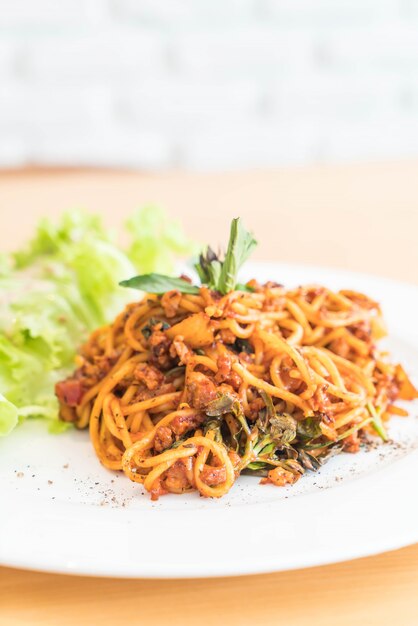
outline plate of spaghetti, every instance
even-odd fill
[[[129,277],[120,284],[132,292],[132,301],[109,323],[94,330],[78,351],[74,370],[56,384],[60,420],[70,428],[52,440],[33,423],[24,425],[2,443],[0,473],[9,504],[6,518],[0,522],[3,563],[49,570],[100,575],[166,577],[208,576],[264,572],[316,565],[366,555],[418,541],[418,509],[414,476],[418,469],[417,391],[414,382],[418,373],[417,291],[416,287],[342,271],[246,262],[257,242],[237,218],[232,222],[229,242],[224,257],[207,247],[191,270],[175,277],[152,273]],[[30,505],[32,534],[24,533],[24,515]]]

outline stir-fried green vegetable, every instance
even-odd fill
[[[223,441],[227,448],[235,450],[241,458],[240,472],[261,476],[266,476],[269,470],[275,467],[280,467],[299,476],[306,470],[316,471],[325,460],[342,451],[342,442],[354,432],[371,422],[373,418],[368,418],[361,424],[347,430],[331,442],[323,436],[320,425],[323,418],[323,414],[315,414],[298,421],[288,414],[277,412],[272,398],[262,390],[260,394],[265,406],[260,412],[255,422],[249,422],[242,411],[239,401],[233,396],[226,393],[221,394],[206,407],[205,412],[208,417],[204,431],[216,430],[216,441]]]

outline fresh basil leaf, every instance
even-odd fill
[[[208,286],[213,289],[217,291],[219,283],[222,269],[222,263],[219,261],[214,261],[211,265],[209,269],[209,277]]]
[[[224,295],[235,289],[246,292],[254,292],[253,288],[247,285],[236,282],[239,269],[247,259],[257,243],[253,236],[242,225],[240,218],[232,219],[229,242],[225,258],[222,262],[216,253],[209,247],[200,256],[195,268],[202,283]],[[151,273],[133,277],[118,283],[122,286],[160,295],[172,290],[176,290],[188,294],[199,294],[199,287],[192,285],[182,278],[168,276],[156,273]]]
[[[230,233],[230,237],[227,250],[220,275],[218,289],[223,294],[227,294],[235,288],[237,280],[237,275],[239,270],[251,253],[257,243],[252,234],[245,230],[243,226],[240,217],[232,220]]]
[[[199,261],[195,266],[197,272],[202,283],[207,285],[210,288],[215,290],[217,289],[222,266],[217,254],[208,246],[205,253],[200,254]]]
[[[151,273],[133,277],[133,278],[119,282],[120,286],[141,290],[150,293],[159,294],[163,294],[169,291],[176,290],[182,293],[193,294],[199,294],[199,287],[192,285],[182,278],[166,276],[158,273]]]
[[[222,262],[216,253],[209,247],[199,256],[199,261],[195,266],[202,283],[224,295],[235,289],[245,292],[254,292],[253,288],[241,283],[237,283],[237,275],[240,268],[249,256],[252,250],[257,244],[253,236],[242,225],[240,218],[232,219],[229,242],[225,258]]]

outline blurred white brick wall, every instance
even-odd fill
[[[418,155],[418,0],[0,0],[0,166],[39,164],[124,165],[147,168],[188,167],[199,169],[257,167],[336,160],[392,158]]]

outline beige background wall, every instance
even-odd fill
[[[418,162],[390,164],[300,168],[220,174],[193,174],[171,173],[152,175],[129,172],[96,171],[57,173],[53,176],[37,173],[0,174],[0,224],[2,245],[10,250],[30,235],[37,220],[43,215],[54,215],[64,210],[81,206],[102,213],[108,224],[119,225],[133,209],[146,203],[160,204],[173,216],[181,218],[188,234],[205,243],[215,244],[226,242],[230,218],[239,215],[243,216],[247,225],[253,229],[260,243],[254,257],[285,262],[319,264],[375,273],[407,281],[418,282]]]

